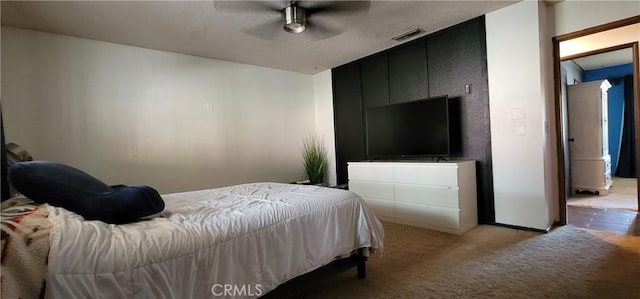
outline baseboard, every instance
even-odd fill
[[[547,233],[552,227],[550,227],[546,229],[540,229],[528,227],[520,226],[515,225],[505,224],[495,222],[493,223],[484,223],[486,224],[504,227],[515,229],[530,231],[543,233]]]

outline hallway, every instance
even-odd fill
[[[567,224],[578,227],[601,231],[625,235],[640,236],[640,217],[638,213],[634,211],[603,208],[605,209],[597,208],[581,207],[567,206]]]
[[[638,207],[637,202],[637,187],[635,178],[624,178],[614,177],[612,186],[607,195],[583,194],[573,194],[567,203],[567,223],[573,226],[614,233],[636,236],[640,236],[640,216],[637,212]]]

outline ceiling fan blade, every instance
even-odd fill
[[[279,13],[285,7],[285,3],[282,1],[213,1],[213,5],[215,10],[223,12],[238,13],[255,14],[259,14],[270,13],[275,14]]]
[[[307,16],[318,14],[329,14],[327,13],[344,15],[357,14],[366,14],[369,10],[371,5],[370,1],[304,1],[297,4],[301,7],[304,7],[307,11]]]
[[[362,21],[362,17],[368,13],[371,5],[370,1],[318,1],[316,2],[303,2],[309,5],[310,9],[308,10],[307,23],[311,24],[311,27],[318,30],[313,30],[310,40],[320,40],[329,38],[340,34],[353,27]]]
[[[279,16],[276,18],[274,18],[268,21],[251,27],[247,29],[242,31],[243,32],[250,35],[261,39],[268,40],[275,40],[284,34],[288,34],[282,28],[282,23]]]
[[[366,15],[370,9],[371,1],[214,1],[214,8],[219,11],[237,14],[247,14],[250,18],[252,24],[259,24],[240,30],[248,35],[267,40],[286,40],[302,36],[308,40],[314,41],[326,39],[340,34],[360,21],[359,16]],[[293,35],[286,33],[282,27],[282,9],[291,5],[305,8],[307,17],[307,30],[300,34]],[[268,20],[261,24],[259,20]]]
[[[307,23],[307,28],[303,34],[307,40],[313,41],[317,41],[327,39],[338,35],[344,32],[344,29],[341,29],[335,26],[331,26],[322,22],[316,22],[308,20]]]

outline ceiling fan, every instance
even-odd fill
[[[254,18],[244,18],[245,22],[259,22],[240,31],[256,37],[267,40],[273,40],[289,38],[293,35],[299,34],[310,40],[321,40],[341,34],[359,22],[362,17],[368,13],[370,6],[370,1],[214,1],[214,7],[217,11],[241,14],[252,16]]]

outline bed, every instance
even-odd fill
[[[45,284],[35,278],[29,287],[31,292],[43,288],[38,294],[51,298],[251,298],[267,295],[280,285],[336,261],[382,253],[384,232],[380,223],[361,198],[349,191],[317,186],[274,183],[253,183],[221,188],[161,195],[166,205],[163,212],[149,219],[127,224],[109,224],[99,221],[86,221],[81,216],[63,208],[46,205],[33,205],[25,210],[29,215],[40,219],[39,240],[50,245],[47,259]],[[5,241],[6,217],[3,211],[3,298],[9,286],[5,277],[5,259],[15,258],[5,255]],[[12,212],[20,214],[17,204]]]

